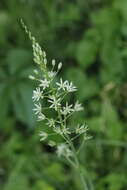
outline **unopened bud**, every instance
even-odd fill
[[[35,68],[34,70],[34,73],[37,74],[38,74],[38,72]]]
[[[44,59],[44,63],[46,66],[47,62],[47,59],[45,57]]]
[[[46,53],[47,52],[43,51],[43,57],[46,58]]]
[[[58,65],[58,70],[60,70],[62,66],[62,65],[61,61]]]
[[[52,62],[52,66],[54,67],[56,63],[55,59],[53,59]]]
[[[48,143],[49,146],[54,147],[56,144],[54,141],[50,140]]]
[[[35,80],[35,77],[31,75],[29,75],[29,79],[34,80]]]

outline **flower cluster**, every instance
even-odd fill
[[[61,62],[57,64],[54,58],[51,62],[50,67],[51,65],[51,70],[48,69],[47,65],[48,61],[47,60],[45,51],[42,50],[40,46],[36,41],[36,40],[31,34],[31,33],[24,24],[22,21],[22,24],[31,41],[32,41],[33,55],[34,62],[38,65],[38,69],[34,70],[32,75],[29,76],[30,79],[37,81],[37,86],[35,90],[33,90],[33,95],[32,97],[34,105],[33,111],[37,117],[37,121],[42,121],[42,120],[46,121],[46,125],[52,129],[53,133],[61,136],[65,142],[64,144],[62,141],[62,144],[58,144],[58,147],[56,142],[49,140],[49,145],[53,146],[57,145],[57,152],[58,156],[65,156],[66,158],[73,157],[74,153],[74,149],[72,145],[71,138],[72,133],[75,134],[75,138],[80,135],[84,135],[85,138],[86,137],[86,133],[88,129],[89,128],[85,125],[78,125],[75,131],[71,131],[69,127],[67,127],[67,121],[68,119],[73,113],[78,112],[83,110],[82,104],[77,101],[73,104],[69,104],[68,102],[64,103],[65,97],[66,96],[70,93],[77,91],[77,87],[71,82],[67,80],[64,81],[61,77],[59,81],[54,80],[56,76],[59,72],[62,67],[62,63]],[[55,113],[56,118],[49,118],[49,116],[45,114],[45,109],[50,109],[57,113]],[[41,131],[39,135],[40,136],[40,140],[43,141],[47,139],[50,135],[49,135],[43,131]]]
[[[76,91],[77,89],[73,84],[73,83],[66,80],[67,81],[63,81],[61,77],[60,81],[57,81],[55,84],[53,79],[61,68],[62,67],[62,63],[59,63],[57,69],[57,71],[54,71],[55,62],[52,59],[52,64],[53,66],[51,71],[46,70],[46,66],[44,70],[42,68],[43,74],[43,78],[39,78],[41,77],[37,74],[41,71],[33,70],[35,71],[32,73],[36,73],[36,75],[31,75],[30,78],[38,81],[38,88],[37,86],[35,90],[33,90],[33,94],[32,98],[34,103],[35,108],[33,110],[37,116],[39,118],[36,120],[40,121],[43,120],[47,120],[50,122],[49,126],[51,126],[51,124],[52,118],[51,120],[46,116],[44,115],[43,110],[43,103],[41,103],[45,100],[50,105],[46,108],[49,109],[53,109],[63,115],[67,117],[68,115],[73,113],[74,112],[80,111],[84,109],[83,108],[81,104],[77,101],[74,105],[70,104],[70,106],[68,102],[67,101],[65,105],[63,105],[63,96],[66,96],[68,93]],[[37,50],[33,52],[36,52],[37,54]],[[39,48],[39,52],[40,54],[40,50]],[[57,118],[58,120],[60,119],[58,118]],[[43,68],[45,67],[40,67]]]

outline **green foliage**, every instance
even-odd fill
[[[25,21],[44,49],[48,52],[49,60],[55,57],[59,61],[63,61],[63,65],[64,71],[60,74],[64,79],[73,80],[75,85],[79,87],[79,91],[72,99],[78,99],[84,102],[85,114],[80,114],[70,120],[69,123],[72,127],[79,121],[87,120],[93,139],[83,147],[80,156],[83,163],[83,167],[89,172],[86,176],[89,180],[89,184],[90,190],[92,190],[91,180],[97,190],[118,190],[127,189],[127,174],[126,170],[127,166],[127,160],[126,145],[127,137],[126,133],[127,121],[127,74],[127,49],[126,45],[127,33],[127,0],[96,1],[90,0],[86,1],[82,0],[67,1],[47,0],[22,0],[18,1],[14,0],[1,0],[0,11],[0,42],[1,46],[0,57],[0,139],[1,146],[0,159],[0,184],[1,190],[30,190],[62,190],[66,189],[73,190],[81,189],[78,182],[78,177],[73,175],[73,171],[65,165],[64,160],[61,163],[52,153],[56,151],[39,142],[38,131],[34,131],[36,126],[35,119],[32,112],[33,105],[31,98],[33,84],[26,78],[32,71],[34,66],[29,42],[25,36],[18,21],[21,16]],[[38,128],[45,126],[42,122]]]
[[[5,61],[6,61],[8,69],[2,68],[1,69],[1,76],[2,84],[0,100],[0,104],[4,109],[3,114],[1,118],[4,122],[4,118],[6,118],[7,112],[10,111],[9,105],[11,105],[12,103],[13,108],[13,112],[15,112],[16,117],[23,122],[28,124],[29,126],[33,126],[35,123],[35,118],[33,117],[32,108],[32,98],[31,100],[32,92],[32,84],[28,81],[27,76],[32,70],[31,65],[30,67],[29,62],[32,60],[29,51],[21,49],[13,49],[11,50],[10,50]]]

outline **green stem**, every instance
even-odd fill
[[[73,168],[76,169],[76,170],[78,173],[80,177],[83,188],[83,190],[88,190],[87,183],[85,181],[83,173],[81,169],[80,163],[78,158],[77,155],[75,148],[68,134],[64,135],[66,134],[62,135],[62,136],[69,145],[70,146],[73,153],[74,160],[73,162],[70,158],[66,157],[66,158]],[[66,117],[65,121],[63,121],[60,110],[59,111],[59,107],[57,111],[58,113],[58,115],[61,125],[62,128],[66,127],[66,119],[67,119]],[[46,71],[45,72],[48,79],[48,75]],[[53,89],[50,85],[50,89],[53,90]]]
[[[83,185],[83,190],[88,190],[88,187],[84,179],[84,176],[82,172],[80,170],[80,174],[79,172],[80,175],[80,178]]]
[[[74,156],[74,158],[76,165],[76,169],[79,174],[83,188],[83,190],[88,190],[88,187],[86,182],[85,181],[83,173],[81,167],[79,160],[77,156],[77,154],[74,146],[69,136],[67,134],[66,137],[71,148]]]
[[[79,153],[84,146],[85,140],[83,135],[83,139],[81,145],[80,144],[78,151],[77,149],[77,154],[79,154]]]

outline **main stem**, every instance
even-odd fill
[[[76,167],[75,168],[77,171],[80,177],[83,188],[83,190],[88,190],[87,184],[86,184],[83,173],[82,172],[81,166],[78,158],[77,155],[75,148],[71,140],[67,134],[66,137],[71,148],[73,153]]]

